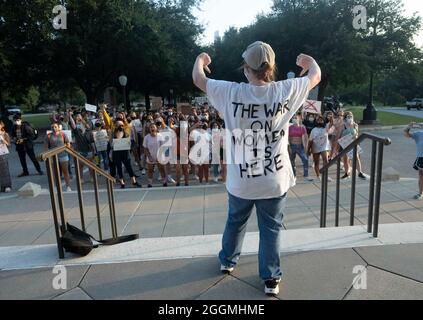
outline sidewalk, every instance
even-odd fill
[[[168,237],[222,234],[224,229],[227,215],[227,193],[223,185],[181,188],[133,189],[115,192],[118,233],[139,233],[141,238]],[[0,246],[14,246],[48,244],[56,243],[52,219],[50,197],[46,189],[43,194],[36,198],[9,198],[5,196],[1,198],[0,217]],[[398,223],[423,221],[423,210],[422,203],[412,198],[416,183],[408,178],[397,182],[389,182],[383,183],[382,191],[380,223]],[[311,228],[320,228],[320,183],[304,183],[300,181],[289,193],[284,223],[285,230]],[[355,225],[367,224],[369,182],[359,181],[357,187]],[[87,230],[95,236],[98,236],[94,192],[85,192],[84,197]],[[73,192],[64,194],[66,217],[73,225],[80,226],[80,220],[77,194]],[[340,220],[341,226],[349,226],[350,194],[350,181],[342,182]],[[103,237],[111,236],[109,212],[107,204],[107,194],[101,191],[100,197]],[[330,183],[328,195],[328,226],[334,226],[335,183]],[[258,232],[256,216],[253,211],[248,227],[248,232]]]

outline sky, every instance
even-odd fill
[[[202,39],[201,44],[208,44],[214,42],[214,35],[217,30],[222,37],[224,32],[232,26],[238,28],[247,26],[253,23],[258,13],[267,13],[271,11],[272,0],[204,0],[199,10],[195,9],[194,13],[197,17],[200,23],[204,25],[206,29]],[[423,17],[423,0],[403,0],[405,7],[405,13],[410,16],[413,12],[417,12]],[[416,39],[416,43],[420,46],[423,46],[423,30]]]

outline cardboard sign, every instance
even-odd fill
[[[127,151],[131,150],[131,142],[130,138],[124,138],[120,139],[113,139],[113,150],[116,151]]]
[[[62,131],[65,135],[69,142],[70,144],[72,141],[72,131],[70,130],[62,130]],[[53,131],[49,130],[47,132],[46,130],[47,137],[50,134],[52,134],[52,132]]]
[[[9,154],[9,151],[6,145],[7,144],[1,143],[0,144],[0,156],[6,155]]]
[[[97,111],[97,106],[92,105],[88,104],[85,104],[85,108],[87,112],[91,112],[96,113]]]
[[[303,107],[303,111],[306,113],[317,114],[321,114],[322,101],[308,100],[304,103]]]
[[[326,134],[317,137],[313,139],[314,148],[313,149],[313,153],[320,153],[326,151],[328,151],[328,137]]]
[[[137,133],[142,132],[143,127],[142,126],[141,120],[139,119],[137,119],[131,122],[131,123],[133,127]]]
[[[100,130],[102,131],[94,132],[93,136],[97,152],[107,151],[108,141],[109,143],[109,138],[106,130]]]
[[[351,134],[350,134],[343,137],[338,140],[338,144],[344,149],[345,149],[355,141],[355,137]],[[352,150],[347,154],[349,159],[353,159],[354,151],[355,150]],[[358,145],[357,150],[357,154],[359,155],[363,153],[363,152],[362,148]]]

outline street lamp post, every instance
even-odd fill
[[[127,80],[128,80],[126,76],[124,75],[123,75],[119,77],[119,82],[123,89],[124,105],[124,106],[129,113],[130,109],[127,103],[126,94],[126,90]]]
[[[372,71],[370,79],[369,92],[369,100],[365,110],[364,109],[363,115],[363,119],[360,124],[366,125],[370,125],[377,124],[377,111],[374,106],[373,101],[373,88],[374,78],[374,74]]]

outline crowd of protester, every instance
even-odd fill
[[[84,110],[80,111],[76,108],[72,108],[63,112],[57,112],[51,117],[52,129],[45,139],[45,150],[67,145],[89,160],[110,173],[121,187],[125,189],[125,173],[129,176],[134,187],[143,187],[137,179],[147,174],[148,187],[153,188],[155,171],[159,172],[158,179],[163,187],[170,185],[180,186],[182,177],[184,186],[190,186],[190,176],[201,184],[208,184],[211,170],[213,182],[226,182],[226,165],[223,160],[223,143],[219,138],[220,148],[220,164],[211,164],[208,154],[201,163],[181,162],[181,153],[189,154],[190,150],[200,138],[212,142],[212,132],[223,130],[225,126],[218,113],[206,104],[197,107],[192,106],[190,111],[185,113],[179,112],[174,107],[162,108],[154,112],[134,112],[126,113],[109,107],[105,104],[100,105],[98,112],[94,113]],[[171,130],[177,135],[177,163],[162,164],[157,157],[158,151],[164,141],[163,135]],[[72,177],[72,167],[69,157],[65,154],[59,156],[60,166],[66,182],[67,190],[71,191],[69,181]],[[190,139],[186,150],[180,150],[180,130],[186,124]],[[130,139],[131,145],[130,150],[113,150],[117,139]],[[107,148],[100,150],[96,143],[98,135],[107,135]],[[62,132],[70,130],[72,134],[72,141]],[[94,173],[90,171],[91,181]],[[84,172],[81,164],[80,172]],[[138,169],[139,175],[135,173]]]
[[[122,188],[126,188],[125,175],[130,179],[132,186],[138,188],[142,187],[139,178],[146,175],[147,187],[153,187],[155,174],[158,170],[157,181],[163,186],[189,186],[191,180],[196,180],[201,184],[210,182],[210,175],[215,183],[226,182],[226,163],[224,157],[224,142],[216,134],[225,129],[225,124],[215,109],[207,104],[200,106],[192,106],[190,111],[178,112],[175,107],[162,108],[154,112],[123,112],[102,104],[95,113],[74,107],[64,111],[54,113],[51,117],[51,129],[46,135],[44,141],[44,151],[65,145],[72,148],[82,156],[93,162],[116,178],[116,182]],[[359,137],[360,131],[352,113],[341,110],[336,114],[328,112],[323,115],[306,115],[300,111],[293,119],[289,131],[289,152],[294,173],[297,177],[296,157],[301,158],[304,180],[311,182],[315,180],[309,176],[310,159],[316,176],[320,181],[321,160],[324,166],[344,149],[337,141],[350,135],[355,139]],[[13,124],[10,134],[6,132],[4,123],[0,121],[0,173],[1,177],[0,192],[11,192],[12,184],[7,158],[11,145],[15,144],[23,172],[17,177],[24,177],[29,175],[26,157],[30,158],[38,174],[44,175],[34,151],[34,141],[39,133],[27,122],[23,121],[20,114],[13,116]],[[209,154],[199,162],[181,161],[182,155],[190,153],[192,147],[201,139],[211,145],[219,144],[219,162],[212,162]],[[175,142],[177,159],[174,163],[161,164],[157,156],[158,150],[164,141],[163,134],[172,130],[177,138]],[[59,154],[60,169],[65,182],[67,191],[71,191],[74,163],[67,153]],[[343,180],[351,177],[352,153],[342,156]],[[131,145],[130,150],[114,150],[113,141],[130,137]],[[366,181],[369,177],[364,173],[359,149],[357,164],[357,176]],[[186,145],[180,143],[180,135],[182,128],[188,131],[190,142]],[[104,149],[99,150],[95,142],[99,136],[105,136],[108,142]],[[420,173],[419,194],[416,198],[423,199],[423,177]],[[419,147],[420,131],[406,136],[415,138]],[[421,153],[418,153],[418,160],[416,166],[421,174]],[[89,170],[89,180],[93,181],[93,172]],[[63,133],[71,131],[71,138]],[[84,172],[82,163],[79,172]],[[80,181],[85,182],[83,176]],[[314,125],[305,127],[310,123]]]

